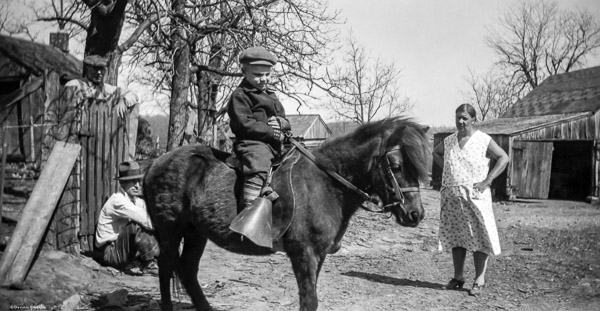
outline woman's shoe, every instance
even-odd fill
[[[446,285],[445,289],[455,290],[462,289],[465,282],[464,280],[458,280],[454,278]]]
[[[485,284],[481,284],[474,283],[470,291],[469,289],[469,294],[470,296],[474,296],[476,297],[481,295],[485,286]]]

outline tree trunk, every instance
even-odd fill
[[[173,49],[173,71],[171,93],[169,128],[167,146],[167,152],[185,144],[185,137],[184,133],[186,126],[188,117],[187,108],[190,74],[189,63],[189,47],[186,41],[186,36],[185,29],[181,26],[177,17],[173,17],[172,22],[173,33],[171,37]],[[173,0],[172,8],[175,14],[179,14],[184,15],[184,10],[185,0]]]
[[[219,75],[204,71],[199,71],[197,74],[197,80],[199,93],[198,96],[198,130],[200,141],[205,144],[213,147],[218,148],[218,134],[215,127],[216,125],[216,103],[219,85],[222,77]],[[222,47],[216,44],[211,47],[211,52],[209,62],[209,67],[214,68],[219,68],[222,64]]]
[[[116,0],[106,2],[109,4],[100,4],[94,7],[91,12],[90,23],[87,34],[85,50],[85,55],[94,55],[107,56],[118,47],[118,43],[125,18],[125,8],[130,0]]]
[[[121,59],[122,53],[118,50],[114,50],[113,53],[109,53],[109,58],[107,71],[103,82],[116,86],[118,82],[118,73],[121,63]]]
[[[120,66],[122,52],[118,50],[118,44],[125,17],[125,10],[129,0],[114,0],[112,1],[107,1],[94,7],[91,12],[90,23],[87,34],[85,50],[84,55],[98,55],[109,58],[109,60],[105,82],[113,85],[117,85],[118,79],[118,70]]]

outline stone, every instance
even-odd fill
[[[64,301],[62,302],[60,310],[63,311],[72,311],[77,310],[81,301],[81,297],[79,294],[75,294]]]
[[[122,306],[126,304],[128,300],[128,291],[125,289],[118,289],[104,296],[106,302],[105,302],[104,306]]]

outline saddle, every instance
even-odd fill
[[[280,239],[289,227],[293,219],[295,206],[294,193],[292,187],[292,171],[293,167],[302,155],[293,148],[274,160],[272,163],[272,179],[274,183],[270,185],[279,197],[273,201],[272,216],[272,225],[271,234],[273,242]],[[237,178],[236,185],[236,198],[239,203],[242,195],[242,190],[241,183],[243,183],[242,162],[233,154],[227,153],[216,149],[212,149],[214,156],[230,168],[236,171]],[[238,204],[238,214],[244,208]]]

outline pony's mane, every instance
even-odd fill
[[[429,168],[431,153],[429,145],[429,139],[426,134],[427,128],[415,122],[411,118],[395,117],[361,125],[354,130],[344,135],[327,140],[315,151],[325,155],[333,161],[350,154],[373,155],[381,152],[380,148],[383,148],[400,144],[404,157],[408,164],[409,173],[423,181],[427,179],[429,172]],[[379,140],[383,139],[382,146],[375,148],[368,142]],[[370,160],[366,158],[365,161]]]

